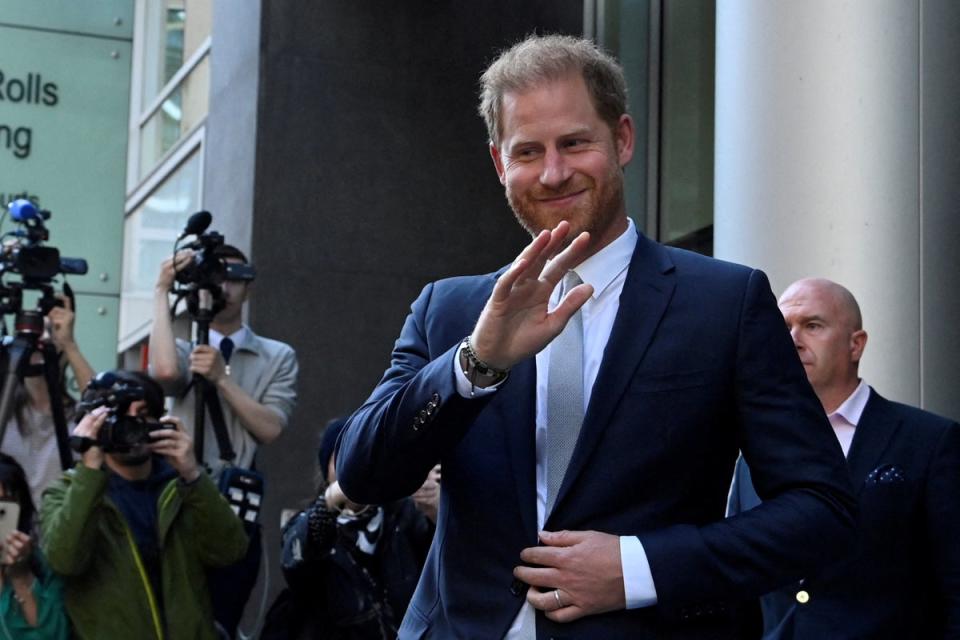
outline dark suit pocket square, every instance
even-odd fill
[[[901,483],[906,482],[905,473],[902,467],[894,464],[884,464],[879,466],[867,474],[865,481],[866,485],[883,485]]]

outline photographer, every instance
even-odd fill
[[[208,476],[200,471],[194,454],[192,440],[178,419],[163,416],[163,393],[159,385],[145,374],[118,370],[99,375],[83,395],[84,405],[97,407],[82,417],[73,434],[85,448],[80,463],[47,491],[41,511],[42,547],[52,569],[65,578],[68,612],[79,638],[216,638],[205,574],[206,567],[230,565],[244,555],[248,543],[241,524]]]
[[[73,333],[75,298],[66,278],[67,274],[84,275],[89,270],[85,259],[63,257],[57,248],[45,244],[50,235],[44,221],[51,219],[51,211],[37,208],[37,204],[23,197],[9,203],[0,221],[8,216],[16,228],[0,234],[0,316],[14,315],[13,334],[4,333],[0,370],[4,372],[0,395],[0,448],[20,462],[28,472],[28,481],[34,502],[38,504],[42,492],[73,460],[65,441],[69,432],[74,400],[66,391],[64,376],[66,365],[71,366],[80,390],[84,389],[94,372],[78,347]],[[26,292],[39,292],[35,308],[26,308],[24,304]],[[62,294],[56,294],[55,282],[62,282]]]
[[[288,586],[271,608],[261,640],[293,640],[319,638],[330,640],[390,640],[397,637],[397,631],[420,575],[434,533],[439,497],[439,468],[431,470],[421,488],[411,497],[380,505],[361,505],[351,502],[344,494],[337,481],[334,452],[336,442],[345,425],[345,417],[331,421],[326,427],[318,453],[319,481],[317,496],[311,505],[291,518],[282,531],[282,567]]]
[[[13,408],[0,449],[14,458],[27,470],[27,479],[34,504],[39,504],[43,490],[62,475],[56,439],[50,390],[44,377],[43,354],[34,350],[14,396]],[[60,304],[49,311],[46,318],[47,330],[42,340],[51,340],[59,357],[60,385],[56,392],[58,401],[63,404],[69,430],[72,426],[75,400],[66,390],[65,368],[70,365],[81,393],[93,377],[93,370],[80,350],[74,337],[75,316],[70,296],[59,295]]]
[[[295,387],[298,370],[295,352],[288,344],[258,336],[242,320],[242,309],[252,286],[249,281],[231,279],[229,273],[222,286],[226,304],[210,324],[209,345],[194,345],[175,338],[168,308],[168,295],[175,281],[176,272],[182,270],[194,257],[193,251],[185,250],[163,262],[155,288],[154,318],[149,343],[150,372],[167,392],[176,398],[172,412],[183,420],[192,434],[195,397],[186,391],[190,373],[202,375],[215,387],[224,403],[224,417],[229,438],[237,456],[233,464],[243,468],[251,468],[258,445],[268,444],[277,438],[286,426],[296,401]],[[212,424],[207,420],[203,458],[217,478],[222,467]],[[244,254],[230,244],[215,248],[215,256],[228,264],[249,264]]]

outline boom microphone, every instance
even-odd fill
[[[212,221],[212,216],[210,212],[206,211],[198,211],[190,216],[182,232],[177,239],[178,242],[184,238],[191,235],[201,235],[210,225]]]

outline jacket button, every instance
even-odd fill
[[[810,598],[809,593],[805,590],[801,590],[797,592],[796,597],[797,602],[801,604],[805,604],[809,602]]]

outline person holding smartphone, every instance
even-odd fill
[[[74,431],[74,441],[82,451],[81,462],[45,493],[41,513],[42,545],[51,567],[66,580],[67,610],[78,638],[134,638],[143,639],[188,638],[202,640],[217,638],[206,580],[206,568],[230,564],[245,555],[248,541],[242,525],[207,474],[201,471],[194,456],[193,442],[178,419],[164,416],[163,391],[151,377],[139,372],[116,370],[97,376],[84,394],[82,407],[96,406],[82,417]]]
[[[0,640],[65,640],[70,637],[70,629],[63,603],[63,583],[50,569],[35,544],[36,538],[33,534],[35,510],[24,470],[11,456],[0,453]]]

